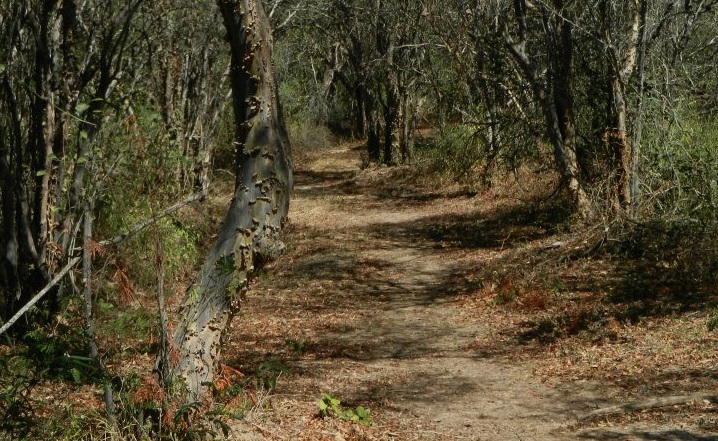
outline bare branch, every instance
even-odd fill
[[[618,414],[677,405],[683,405],[697,402],[708,401],[714,403],[718,401],[718,396],[711,394],[695,394],[684,396],[672,396],[655,398],[602,408],[597,409],[582,415],[578,416],[577,420],[582,421],[601,416],[613,415]]]
[[[199,192],[171,206],[154,216],[138,223],[121,233],[110,239],[104,240],[98,243],[103,246],[119,244],[130,238],[141,231],[165,217],[194,202],[201,200],[206,197],[205,192]]]
[[[99,242],[100,245],[105,246],[118,244],[130,238],[144,229],[193,202],[203,199],[206,195],[203,191],[189,197],[167,208],[157,215],[143,221],[133,226],[125,232],[121,233],[110,239]],[[37,294],[6,323],[0,329],[0,335],[7,331],[14,323],[50,291],[76,264],[82,260],[82,256],[78,256],[71,259],[63,269]]]
[[[78,256],[71,259],[65,267],[37,294],[23,307],[6,323],[0,328],[0,335],[6,332],[14,323],[40,300],[75,266],[82,258]]]

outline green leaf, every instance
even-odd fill
[[[226,440],[227,437],[228,439],[229,434],[231,431],[231,429],[229,425],[219,419],[217,419],[213,422],[219,425]]]
[[[81,138],[86,140],[88,139],[88,135],[87,131],[83,131],[85,130],[81,131],[80,132],[79,134]]]
[[[40,170],[36,172],[36,176],[39,177],[43,176],[47,173],[46,172],[45,170]]]
[[[78,103],[76,106],[75,110],[77,114],[81,114],[87,110],[90,107],[89,104],[85,103]]]
[[[77,384],[81,384],[81,375],[80,371],[76,368],[72,368],[71,370],[71,374],[73,379]]]
[[[4,64],[0,64],[0,74],[4,73],[6,69],[6,65]]]
[[[327,403],[322,399],[320,399],[317,401],[317,405],[321,412],[325,413],[328,407]]]

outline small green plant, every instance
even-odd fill
[[[277,382],[281,374],[288,371],[287,366],[278,358],[274,357],[260,364],[256,376],[258,388],[262,388],[268,391],[273,391],[276,387]]]
[[[710,313],[707,323],[707,327],[709,331],[715,331],[718,327],[718,308],[714,308]]]
[[[324,417],[332,416],[333,417],[367,426],[373,424],[373,421],[370,409],[362,406],[358,406],[354,408],[344,408],[341,404],[340,400],[330,394],[323,392],[317,403],[320,413]]]
[[[550,291],[554,294],[560,294],[565,291],[566,291],[566,288],[562,281],[558,279],[551,281]]]
[[[183,439],[192,440],[200,440],[218,437],[217,428],[221,431],[225,439],[229,436],[231,429],[224,419],[229,416],[220,406],[207,411],[203,411],[201,403],[197,402],[182,405],[176,412],[173,419],[174,425]]]
[[[297,340],[291,339],[285,339],[285,344],[290,347],[296,352],[301,355],[305,352],[306,348],[306,344],[305,342],[301,342]]]
[[[223,275],[230,274],[234,272],[235,268],[234,260],[232,256],[223,256],[216,261],[215,265],[218,271]]]

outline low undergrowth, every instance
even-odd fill
[[[532,360],[536,362],[535,373],[545,383],[555,385],[576,381],[617,388],[627,397],[638,398],[714,390],[718,383],[713,361],[718,355],[718,336],[715,332],[717,293],[715,236],[708,232],[668,223],[633,223],[618,226],[560,234],[544,242],[527,246],[494,261],[476,276],[480,289],[460,299],[464,321],[486,320],[492,331],[476,341],[472,348],[484,357],[507,357],[514,360]],[[657,422],[666,415],[653,412]]]
[[[466,350],[467,356],[531,366],[531,375],[552,388],[570,384],[609,388],[625,398],[714,390],[718,385],[715,361],[718,357],[717,234],[711,223],[668,220],[585,225],[573,218],[565,200],[552,196],[556,176],[522,167],[476,192],[462,184],[436,185],[446,177],[401,167],[304,174],[316,192],[311,209],[292,215],[288,255],[256,280],[261,314],[238,316],[227,359],[215,384],[215,404],[208,407],[192,405],[162,413],[162,392],[153,374],[160,327],[154,307],[158,269],[159,244],[165,244],[168,304],[176,308],[191,273],[192,261],[202,252],[227,196],[214,195],[215,203],[206,210],[189,208],[134,242],[131,262],[106,254],[98,254],[97,324],[97,336],[106,370],[101,371],[87,359],[79,299],[68,299],[57,322],[0,347],[0,439],[105,439],[116,440],[232,438],[239,428],[261,440],[301,436],[326,440],[337,434],[353,439],[382,439],[386,432],[422,430],[414,439],[437,439],[430,424],[398,413],[391,399],[373,401],[371,396],[350,396],[344,404],[321,383],[292,388],[287,383],[302,381],[310,363],[332,373],[363,378],[365,367],[350,357],[371,352],[380,342],[360,338],[343,347],[319,347],[319,337],[352,331],[351,325],[374,314],[405,288],[396,262],[357,257],[360,246],[376,253],[408,244],[430,252],[451,267],[439,286],[409,287],[413,290],[427,289],[456,311],[456,321],[476,327],[476,339]],[[715,414],[683,409],[645,414],[647,422],[692,421],[701,431],[714,427]],[[116,414],[106,416],[104,385],[112,385]],[[413,210],[412,215],[387,221],[386,216]],[[314,154],[327,164],[320,151],[305,153],[307,165]],[[330,217],[341,208],[354,215]]]

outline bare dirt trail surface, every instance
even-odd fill
[[[534,373],[534,361],[478,351],[475,343],[491,331],[479,321],[463,319],[464,311],[457,300],[474,292],[482,282],[473,276],[485,262],[510,251],[509,238],[506,246],[484,247],[470,246],[460,240],[453,242],[438,220],[450,216],[479,217],[497,203],[469,192],[437,193],[401,187],[401,170],[379,169],[360,171],[359,150],[345,145],[329,150],[312,152],[299,160],[288,231],[288,253],[256,280],[244,304],[242,316],[237,319],[225,355],[228,364],[277,385],[267,397],[258,391],[253,398],[259,403],[234,432],[235,439],[311,439],[480,440],[655,439],[704,440],[710,437],[661,437],[669,432],[619,432],[615,430],[572,431],[575,415],[614,402],[615,391],[589,381],[574,385],[543,383]],[[323,391],[341,400],[344,408],[369,407],[375,424],[368,427],[329,417],[320,419],[316,403]]]

